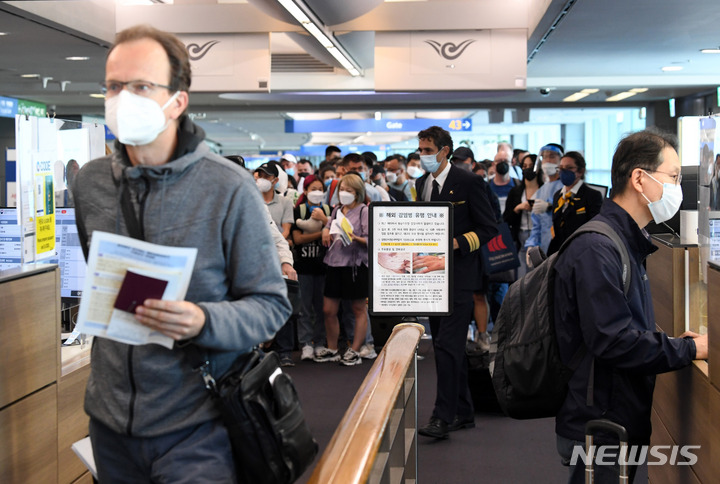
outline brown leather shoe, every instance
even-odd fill
[[[427,425],[418,429],[418,434],[425,436],[443,440],[449,438],[448,428],[448,424],[442,420],[436,417],[432,417]]]

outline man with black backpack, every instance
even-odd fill
[[[619,143],[612,162],[612,198],[605,202],[596,220],[606,223],[616,232],[627,251],[627,267],[615,242],[602,233],[582,233],[562,250],[554,264],[554,296],[553,315],[560,360],[574,370],[568,382],[567,394],[556,416],[557,447],[565,465],[569,465],[574,446],[583,446],[586,422],[602,418],[624,426],[628,433],[630,445],[648,445],[651,432],[651,412],[655,375],[685,367],[694,359],[707,359],[707,337],[688,332],[676,339],[657,331],[647,275],[643,264],[646,257],[656,250],[644,228],[652,219],[659,224],[671,218],[679,208],[682,197],[677,141],[673,136],[652,130],[630,134]],[[595,470],[595,482],[617,482],[618,466],[599,466]],[[579,460],[577,465],[570,468],[570,483],[585,482],[583,461]],[[604,433],[595,442],[614,444]],[[631,482],[638,466],[630,466]]]

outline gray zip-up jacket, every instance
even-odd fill
[[[237,356],[270,339],[289,317],[291,310],[262,200],[251,176],[244,169],[209,151],[202,130],[186,118],[181,124],[176,159],[162,166],[131,166],[122,148],[115,154],[87,163],[76,176],[73,189],[79,234],[86,254],[94,230],[128,235],[120,200],[124,187],[128,187],[146,241],[163,245],[198,248],[198,254],[186,299],[199,305],[205,313],[206,323],[201,333],[190,341],[176,343],[172,351],[155,344],[133,346],[95,337],[92,348],[91,372],[86,391],[85,410],[92,417],[118,433],[137,436],[157,436],[198,424],[217,417],[218,412],[198,373],[192,370],[195,362],[186,352],[185,345],[196,345],[210,356],[212,373],[216,378],[225,373]]]

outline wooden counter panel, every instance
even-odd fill
[[[663,331],[672,336],[677,336],[684,331],[684,254],[685,248],[672,248],[657,243],[658,249],[652,256],[647,259],[647,269],[653,300],[656,323]]]
[[[717,477],[720,473],[720,461],[717,456],[720,449],[720,425],[718,425],[718,411],[720,411],[720,393],[710,383],[707,377],[697,364],[676,372],[658,375],[653,408],[665,429],[677,445],[699,445],[701,449],[692,449],[698,458],[697,464],[691,467],[702,483],[717,483]]]
[[[3,484],[52,483],[57,482],[57,441],[54,437],[57,431],[57,386],[53,384],[0,411],[0,472]]]
[[[679,371],[662,374],[657,376],[653,407],[674,440],[680,444],[705,445],[707,439],[705,422],[697,418],[703,414],[707,415],[708,407],[708,386],[705,378],[698,378],[700,372],[692,365]]]
[[[710,384],[709,401],[709,420],[705,423],[706,427],[706,431],[709,435],[709,446],[706,454],[709,459],[709,467],[707,475],[712,476],[712,480],[706,482],[717,482],[718,476],[720,476],[720,391]]]
[[[711,266],[708,270],[708,284],[707,288],[708,300],[708,319],[709,357],[708,359],[710,380],[716,389],[720,390],[720,291],[720,272]]]
[[[59,319],[60,315],[57,270],[6,282],[0,285],[0,312],[2,319],[0,326],[0,336],[3,363],[0,367],[0,408],[5,406],[35,391],[56,381],[58,377],[60,329]]]
[[[72,482],[74,483],[72,484],[93,484],[93,479],[91,473],[88,471],[76,480]]]
[[[662,466],[654,465],[648,465],[649,484],[676,484],[680,483],[689,484],[701,484],[697,477],[690,466],[676,466],[666,465]],[[672,446],[677,444],[672,438],[660,419],[657,413],[653,410],[651,416],[652,426],[653,430],[651,440],[651,445],[661,445]]]
[[[82,462],[71,449],[72,444],[88,435],[88,425],[89,419],[83,409],[85,389],[90,370],[89,364],[61,378],[58,387],[58,468],[59,475],[58,480],[60,484],[71,483],[88,470]]]

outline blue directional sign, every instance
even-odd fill
[[[5,97],[0,96],[0,117],[14,118],[17,113],[18,109],[18,100],[16,99]]]
[[[432,126],[439,126],[449,131],[472,131],[472,120],[468,118],[458,118],[454,119],[391,119],[377,120],[373,119],[353,120],[285,120],[285,133],[336,132],[417,132]]]

